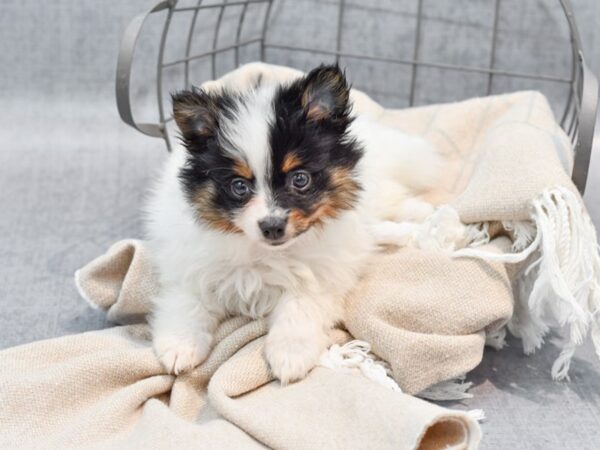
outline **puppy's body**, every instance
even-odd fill
[[[375,248],[372,225],[382,219],[400,219],[399,210],[410,216],[417,211],[406,202],[433,182],[438,156],[424,141],[380,125],[365,117],[349,118],[348,87],[338,68],[320,68],[288,87],[265,83],[242,95],[186,93],[174,98],[176,120],[182,131],[185,145],[175,149],[148,206],[148,233],[154,261],[159,270],[162,292],[154,301],[153,328],[155,351],[168,370],[177,373],[191,368],[203,360],[210,350],[214,329],[225,316],[242,314],[255,318],[268,316],[270,327],[264,351],[273,372],[283,383],[302,378],[315,364],[328,343],[328,330],[343,318],[343,297],[356,283],[366,261]]]

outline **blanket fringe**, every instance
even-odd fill
[[[379,384],[392,390],[401,392],[401,389],[394,379],[390,375],[391,371],[388,365],[383,361],[377,359],[371,352],[371,347],[367,342],[359,340],[352,340],[341,346],[337,344],[333,345],[321,355],[319,365],[330,369],[345,370],[358,369],[369,379]]]
[[[493,348],[496,350],[500,350],[506,346],[507,346],[506,341],[506,328],[502,327],[501,329],[486,333],[486,338],[485,345]]]
[[[471,417],[474,420],[478,422],[482,422],[486,420],[487,419],[485,413],[482,409],[473,409],[475,410],[471,410],[467,411],[467,415]]]
[[[525,352],[529,354],[542,345],[546,334],[552,329],[557,329],[562,339],[558,344],[562,351],[552,367],[552,377],[557,380],[567,379],[570,363],[576,349],[590,333],[596,350],[600,358],[600,257],[595,229],[578,195],[562,186],[544,191],[532,204],[531,221],[515,222],[511,221],[503,222],[503,226],[513,234],[512,254],[496,254],[471,247],[458,250],[454,253],[454,257],[473,257],[506,263],[517,263],[525,261],[533,256],[537,258],[522,271],[518,278],[518,296],[514,315],[509,324],[509,331],[522,339]]]
[[[466,375],[462,375],[454,379],[443,381],[431,386],[416,394],[417,397],[424,399],[435,401],[452,401],[468,399],[473,397],[472,393],[467,392],[472,386],[473,382],[465,382]]]
[[[353,369],[358,369],[369,379],[391,390],[402,392],[400,387],[392,377],[389,365],[384,361],[377,358],[371,351],[371,347],[367,342],[359,340],[352,340],[341,346],[337,344],[333,345],[321,355],[319,365],[320,366],[335,370],[349,371]],[[454,379],[441,382],[420,392],[416,396],[423,399],[435,401],[461,400],[474,397],[466,391],[472,386],[472,382],[464,382],[466,374]],[[466,413],[476,421],[482,421],[486,418],[483,410],[475,409]]]

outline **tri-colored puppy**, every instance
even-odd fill
[[[270,325],[264,353],[275,376],[285,383],[303,378],[317,363],[321,352],[329,345],[328,331],[343,318],[343,300],[347,291],[354,286],[369,255],[376,249],[372,227],[383,219],[399,219],[399,212],[412,216],[410,199],[435,181],[439,157],[425,141],[378,124],[367,117],[351,115],[348,83],[338,66],[322,66],[290,83],[260,82],[246,92],[190,90],[173,95],[174,118],[182,134],[182,145],[174,150],[148,206],[148,232],[153,259],[159,271],[162,291],[154,301],[152,324],[155,351],[167,369],[176,374],[190,369],[203,361],[210,352],[215,326],[228,315],[268,316]]]

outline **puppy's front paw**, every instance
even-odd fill
[[[283,385],[304,378],[307,374],[318,362],[322,349],[317,338],[293,336],[286,336],[281,333],[269,333],[266,340],[265,349],[265,354],[273,375],[280,380]]]
[[[207,338],[193,340],[172,336],[160,336],[155,338],[153,343],[155,352],[161,363],[169,373],[177,375],[191,370],[197,366],[206,359],[210,350],[211,339]]]

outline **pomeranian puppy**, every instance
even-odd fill
[[[197,88],[172,95],[174,118],[181,132],[181,145],[173,151],[147,208],[147,230],[152,257],[158,271],[162,290],[153,301],[152,329],[154,350],[167,371],[177,374],[194,368],[208,356],[217,324],[228,316],[268,317],[269,329],[265,344],[265,356],[274,375],[284,384],[303,378],[317,363],[322,352],[329,346],[329,330],[343,319],[345,293],[355,285],[368,257],[377,249],[372,227],[384,219],[402,220],[402,215],[422,215],[422,204],[410,201],[434,182],[438,169],[438,155],[425,141],[351,113],[350,90],[343,72],[336,66],[322,66],[289,83],[259,81],[244,93],[222,88],[208,92]]]

